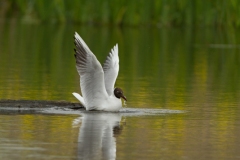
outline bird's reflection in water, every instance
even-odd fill
[[[81,124],[80,126],[78,140],[78,159],[94,160],[95,159],[116,159],[116,140],[115,136],[120,134],[122,129],[120,125],[121,117],[121,115],[117,113],[104,113],[96,112],[98,113],[92,112],[88,112],[80,114],[83,116],[76,119],[73,122],[73,126],[76,126],[77,124]]]

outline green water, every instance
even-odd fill
[[[122,89],[128,100],[127,107],[138,109],[165,109],[186,111],[186,113],[178,114],[166,114],[155,116],[119,116],[117,121],[121,121],[118,132],[111,133],[113,126],[105,126],[105,121],[91,119],[81,123],[77,126],[72,126],[73,121],[80,115],[47,115],[43,114],[37,115],[0,115],[0,158],[13,159],[17,157],[37,159],[82,159],[83,152],[79,152],[85,143],[79,143],[84,131],[88,131],[87,124],[99,124],[100,128],[94,128],[88,133],[97,133],[101,130],[105,131],[103,135],[111,140],[112,147],[116,150],[116,159],[239,159],[240,109],[240,30],[229,28],[222,29],[204,28],[121,28],[61,25],[28,25],[15,22],[0,25],[0,99],[51,100],[64,100],[74,102],[78,102],[70,93],[75,92],[80,92],[79,85],[79,77],[75,67],[73,38],[74,30],[80,34],[102,64],[111,49],[117,42],[119,46],[120,70],[116,85]],[[105,150],[93,142],[94,150]],[[89,153],[94,153],[102,155],[89,149]]]

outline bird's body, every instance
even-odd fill
[[[81,97],[78,93],[72,93],[82,104],[87,110],[94,110],[113,111],[117,111],[121,109],[122,105],[121,98],[126,99],[122,91],[119,87],[114,89],[115,82],[118,75],[119,67],[118,47],[117,45],[112,49],[107,58],[105,62],[103,68],[94,54],[91,51],[86,44],[79,35],[75,32],[74,39],[75,37],[75,42],[76,50],[75,48],[76,67],[78,72],[80,76],[80,83],[82,95]]]
[[[122,104],[121,99],[119,99],[112,95],[112,96],[105,98],[107,99],[102,100],[97,97],[95,99],[93,104],[89,106],[86,105],[84,100],[82,96],[81,96],[77,93],[74,92],[73,94],[81,103],[86,109],[87,110],[93,110],[110,111],[118,111],[122,108]]]

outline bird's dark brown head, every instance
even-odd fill
[[[123,95],[123,91],[119,88],[115,88],[114,91],[114,95],[118,98],[122,98],[127,101],[126,97]]]

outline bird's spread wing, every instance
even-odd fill
[[[106,90],[109,96],[113,94],[114,89],[114,85],[117,77],[118,76],[119,68],[119,64],[118,49],[118,45],[116,44],[107,57],[107,58],[103,66],[104,74],[104,78]]]
[[[108,96],[105,88],[104,79],[104,73],[101,65],[95,56],[88,47],[81,37],[80,37],[76,31],[74,36],[76,49],[75,48],[76,67],[78,72],[80,76],[80,82],[81,90],[84,100],[85,106],[87,110],[93,110],[97,107],[99,99],[100,100],[104,100]]]

